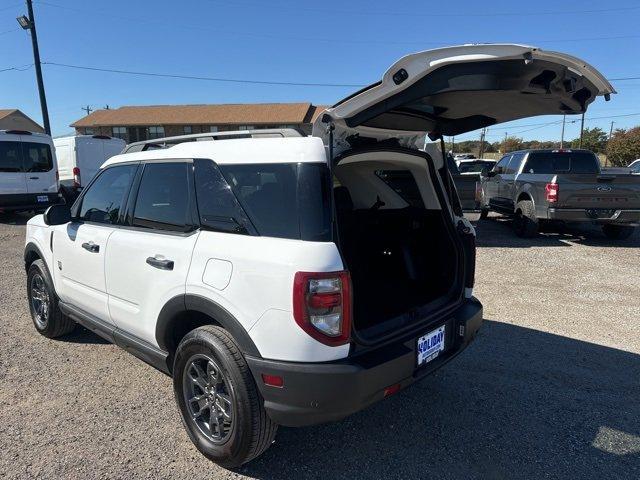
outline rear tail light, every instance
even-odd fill
[[[475,187],[475,201],[479,203],[483,202],[482,201],[482,186],[481,182],[476,182]]]
[[[73,170],[73,183],[74,187],[79,187],[81,183],[81,180],[80,171],[79,167],[74,167]]]
[[[559,188],[559,185],[555,183],[547,183],[545,187],[545,194],[547,202],[552,203],[554,203],[558,201]]]
[[[308,334],[315,339],[327,345],[336,346],[348,343],[350,338],[351,324],[351,285],[349,271],[315,273],[307,272],[297,272],[294,277],[293,298],[293,312],[296,323]]]

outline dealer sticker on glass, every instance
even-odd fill
[[[445,327],[444,325],[425,335],[418,338],[417,345],[417,362],[418,366],[429,362],[437,357],[442,350],[443,352],[445,345]]]

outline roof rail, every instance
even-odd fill
[[[246,138],[270,138],[301,137],[305,135],[297,129],[291,128],[279,128],[275,129],[256,129],[218,132],[207,132],[203,133],[159,138],[131,143],[126,145],[121,153],[129,153],[134,152],[168,148],[181,143],[197,141],[203,141],[224,140]]]

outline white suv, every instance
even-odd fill
[[[52,338],[70,331],[76,321],[174,377],[174,394],[189,436],[203,454],[225,466],[235,467],[259,455],[273,442],[277,425],[300,426],[341,419],[415,382],[456,356],[471,342],[482,323],[482,306],[472,295],[475,264],[475,231],[463,216],[439,143],[427,143],[421,131],[429,131],[433,140],[529,114],[579,111],[598,95],[613,91],[599,73],[572,57],[545,53],[529,47],[480,45],[436,50],[402,58],[379,82],[325,111],[314,125],[314,137],[254,138],[182,143],[162,149],[119,155],[109,159],[71,208],[57,205],[28,223],[25,255],[29,304],[36,330]],[[491,79],[503,83],[503,90],[496,91]]]

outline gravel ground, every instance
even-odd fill
[[[485,324],[475,343],[463,354],[426,380],[401,393],[339,423],[303,429],[281,428],[274,445],[260,458],[234,473],[206,461],[195,449],[184,432],[174,403],[170,379],[82,328],[63,340],[52,341],[36,334],[28,313],[22,257],[25,216],[0,217],[0,478],[351,478],[532,478],[640,478],[640,235],[619,243],[610,242],[596,230],[550,231],[533,240],[515,239],[506,222],[495,219],[478,222],[479,243],[476,294],[485,305]]]

